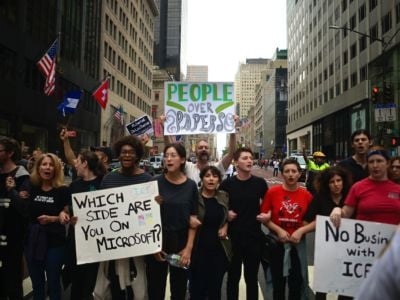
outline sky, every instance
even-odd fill
[[[277,48],[287,49],[286,16],[286,0],[188,0],[187,40],[186,61],[188,65],[209,65],[209,81],[233,81],[240,62],[244,63],[247,58],[272,58]],[[226,145],[226,134],[218,134],[217,141],[217,149],[219,156]]]
[[[276,48],[287,49],[286,28],[286,0],[188,0],[188,18],[187,47],[186,60],[188,65],[209,65],[209,81],[233,81],[240,62],[245,62],[245,58],[273,58]]]

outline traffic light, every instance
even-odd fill
[[[375,103],[378,101],[379,97],[380,91],[379,87],[375,86],[372,88],[371,95],[371,100],[374,104]]]
[[[391,138],[391,146],[396,147],[396,146],[400,146],[400,137],[394,136],[392,137]]]
[[[384,86],[383,93],[384,99],[385,101],[390,103],[391,101],[392,103],[392,89],[391,85],[389,85],[385,84]]]

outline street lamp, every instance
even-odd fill
[[[399,27],[392,36],[386,41],[384,37],[380,38],[350,28],[343,26],[333,25],[329,25],[329,29],[340,30],[347,30],[355,33],[361,36],[369,38],[373,41],[379,41],[382,47],[381,57],[380,57],[382,72],[381,76],[382,82],[382,88],[383,98],[379,98],[375,94],[375,99],[372,91],[371,98],[376,100],[378,99],[389,100],[388,102],[393,102],[391,98],[391,85],[388,86],[386,83],[386,63],[387,65],[386,58],[386,50],[400,30]],[[382,139],[383,132],[386,126],[382,126],[379,131],[379,135],[378,140],[381,141]],[[372,116],[370,121],[372,124]],[[390,94],[390,99],[385,99],[389,97]],[[379,92],[379,90],[376,86],[374,89],[377,88]],[[388,95],[388,97],[385,96]]]

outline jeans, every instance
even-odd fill
[[[45,285],[47,277],[47,280],[50,300],[61,300],[61,286],[60,282],[61,272],[62,265],[64,261],[64,247],[56,247],[52,248],[48,248],[46,256],[44,261],[41,261],[33,259],[28,259],[27,263],[28,263],[29,274],[31,278],[33,290],[33,300],[45,300],[46,296]]]

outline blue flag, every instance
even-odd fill
[[[64,96],[64,100],[57,108],[57,110],[63,113],[63,115],[64,117],[66,113],[71,114],[73,114],[75,111],[79,102],[82,92],[80,91],[70,91]]]

